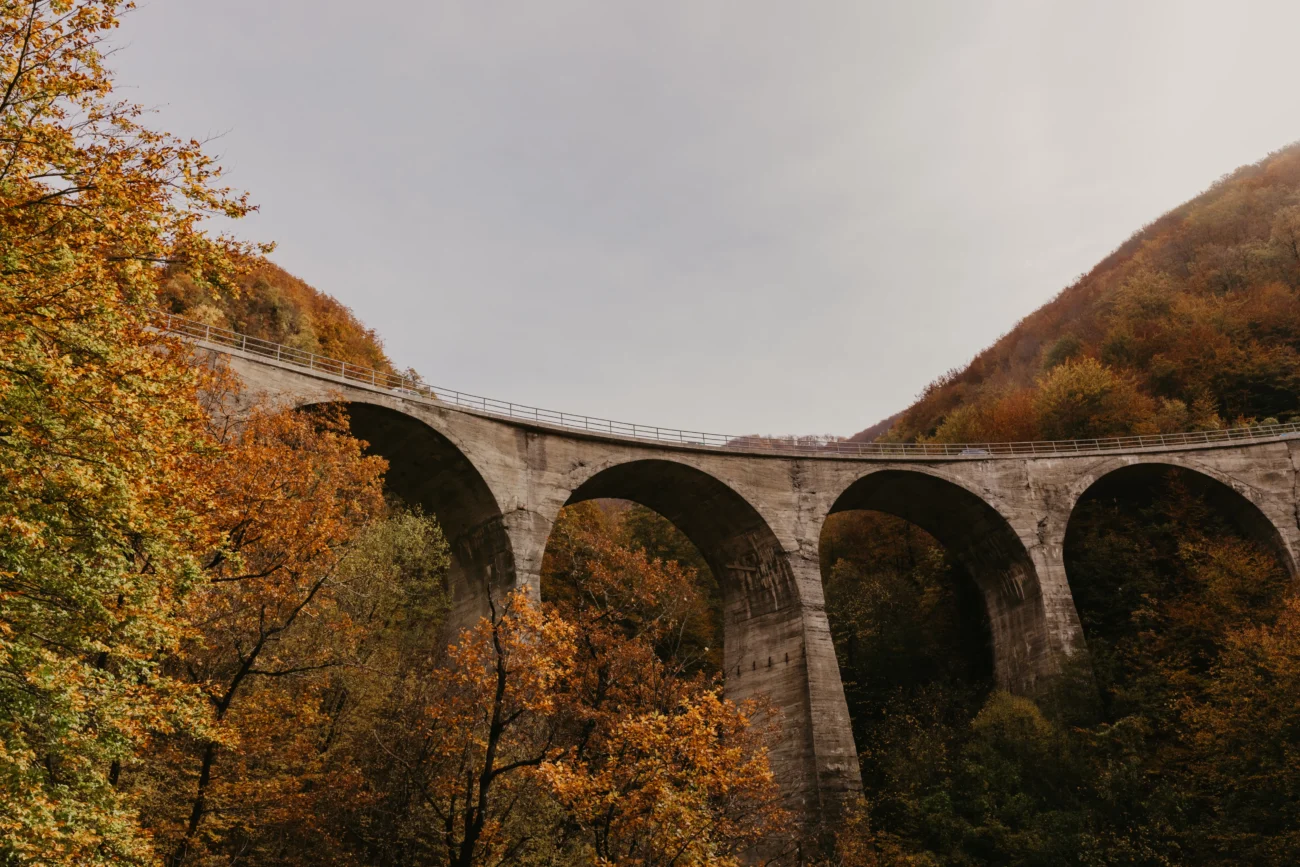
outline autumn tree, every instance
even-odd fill
[[[978,403],[959,407],[946,416],[931,439],[938,442],[957,443],[1024,442],[1040,438],[1040,419],[1033,392],[1027,389],[1018,389]]]
[[[555,613],[578,627],[574,673],[570,683],[574,731],[571,750],[545,763],[541,774],[600,864],[724,864],[763,841],[778,845],[786,828],[762,740],[772,735],[770,709],[758,702],[739,707],[721,699],[720,684],[697,670],[697,640],[683,640],[704,600],[696,572],[675,560],[656,559],[617,530],[597,503],[584,503],[561,512],[543,566],[543,595],[555,598]]]
[[[678,697],[674,706],[611,716],[571,753],[541,765],[540,777],[566,811],[566,817],[599,864],[666,866],[740,865],[745,852],[765,843],[779,846],[785,833],[776,788],[763,743],[772,730],[753,724],[759,704],[738,708],[721,698],[718,690],[694,690]]]
[[[761,706],[738,707],[722,698],[719,685],[700,673],[696,644],[681,641],[699,592],[692,572],[673,561],[653,558],[623,535],[618,518],[592,504],[561,513],[546,557],[541,605],[522,592],[490,601],[490,613],[441,654],[433,650],[393,696],[397,725],[376,731],[398,779],[388,783],[412,794],[401,806],[407,817],[397,828],[401,853],[375,844],[388,863],[502,864],[506,863],[727,864],[765,838],[781,839],[782,815],[764,744],[771,718]]]
[[[552,530],[543,565],[543,596],[564,616],[583,622],[595,611],[604,619],[616,612],[625,619],[626,635],[651,642],[662,660],[670,663],[679,674],[702,669],[715,674],[721,669],[721,595],[715,579],[699,552],[675,526],[653,511],[637,505],[612,507],[589,500],[563,509]]]
[[[193,703],[158,666],[179,638],[175,614],[199,574],[193,554],[209,543],[200,515],[206,484],[189,470],[207,446],[198,395],[203,372],[186,365],[186,350],[149,330],[148,314],[164,261],[217,284],[230,276],[234,243],[205,236],[199,226],[205,215],[243,216],[249,205],[218,185],[219,171],[199,146],[149,129],[139,108],[115,99],[101,44],[129,4],[112,0],[18,0],[0,4],[0,433],[0,675],[0,859],[10,863],[121,863],[148,860],[149,843],[137,830],[132,799],[117,788],[120,769],[154,732],[192,726]]]
[[[542,862],[563,853],[566,844],[556,830],[560,813],[530,772],[564,751],[568,701],[563,687],[573,671],[574,626],[547,613],[520,591],[489,602],[489,614],[441,648],[428,646],[392,688],[365,732],[377,747],[376,758],[387,766],[380,802],[388,816],[378,828],[361,828],[364,851],[382,863],[468,865]]]
[[[1201,784],[1205,822],[1200,839],[1206,862],[1226,865],[1245,861],[1267,865],[1292,864],[1300,857],[1300,816],[1297,812],[1300,771],[1294,756],[1295,743],[1300,742],[1300,711],[1294,698],[1300,688],[1300,600],[1291,597],[1275,622],[1246,625],[1224,635],[1222,650],[1209,673],[1205,693],[1182,703],[1182,720],[1189,730],[1191,745],[1187,773]]]
[[[1140,393],[1133,381],[1116,373],[1095,359],[1086,357],[1075,361],[1068,361],[1054,368],[1039,381],[1035,400],[1040,429],[1045,439],[1081,439],[1100,438],[1135,433],[1156,433],[1154,426],[1145,423],[1154,411],[1151,400]]]
[[[329,821],[348,811],[343,805],[366,798],[363,771],[342,731],[351,723],[353,694],[363,690],[350,672],[366,666],[379,681],[389,672],[375,644],[407,615],[438,621],[445,601],[446,548],[434,524],[417,515],[384,513],[381,458],[367,457],[337,411],[300,412],[254,407],[249,412],[213,414],[212,439],[221,459],[212,462],[207,523],[219,534],[203,562],[203,579],[186,598],[187,638],[166,667],[178,679],[190,681],[207,702],[211,723],[204,737],[157,738],[149,763],[137,763],[131,778],[151,827],[172,864],[203,863],[239,852],[243,861],[288,863],[299,857],[315,860],[338,836]],[[414,623],[407,629],[433,640],[424,624]]]
[[[661,515],[639,504],[632,504],[618,516],[617,536],[628,548],[643,550],[648,559],[676,563],[688,578],[693,576],[695,602],[685,615],[674,653],[678,659],[685,660],[689,667],[711,674],[719,673],[723,665],[723,636],[722,591],[715,576],[699,550],[682,531]]]
[[[316,673],[303,681],[304,691],[282,679],[262,684],[319,697],[321,724],[315,731],[320,765],[341,777],[333,796],[316,801],[314,821],[262,830],[263,839],[280,836],[295,843],[291,855],[310,861],[331,845],[339,862],[351,857],[373,864],[426,862],[414,842],[413,827],[429,825],[417,795],[406,785],[405,767],[393,757],[419,751],[411,741],[423,723],[419,715],[426,704],[417,699],[435,678],[444,642],[443,623],[451,601],[445,584],[450,552],[435,519],[397,504],[389,504],[388,513],[371,523],[346,551],[329,592],[359,633],[346,664]],[[313,627],[310,637],[318,643],[314,653],[320,658],[335,649],[327,632]],[[313,826],[327,826],[328,834],[311,836]],[[280,863],[290,860],[288,853],[281,853]]]

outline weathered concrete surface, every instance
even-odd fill
[[[1192,472],[1248,532],[1272,545],[1294,575],[1300,542],[1296,440],[1072,457],[894,460],[748,453],[611,438],[484,416],[229,352],[229,362],[252,393],[297,405],[338,401],[348,404],[356,433],[390,461],[389,483],[398,493],[437,515],[453,547],[456,619],[466,623],[483,613],[487,591],[524,587],[539,595],[541,562],[552,524],[564,504],[610,496],[639,502],[671,519],[698,546],[723,586],[726,693],[738,699],[764,693],[782,712],[781,737],[772,747],[773,768],[793,806],[811,821],[833,815],[847,794],[861,789],[859,767],[824,604],[818,556],[821,526],[831,512],[863,508],[888,512],[915,522],[948,546],[981,587],[992,629],[995,672],[1002,687],[1028,694],[1085,645],[1062,560],[1066,529],[1075,504],[1098,480],[1169,464]]]

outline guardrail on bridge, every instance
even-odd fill
[[[352,384],[487,415],[591,433],[674,445],[747,452],[762,451],[872,458],[967,458],[1070,455],[1221,444],[1262,442],[1300,436],[1300,423],[1275,424],[1167,434],[1138,435],[1100,439],[990,443],[861,443],[833,437],[728,435],[659,427],[544,409],[439,387],[405,376],[356,365],[159,311],[155,322],[161,331],[217,348],[228,348],[284,365],[333,377]]]

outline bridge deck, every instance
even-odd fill
[[[1237,446],[1300,438],[1300,424],[1275,424],[1201,431],[1082,440],[1035,441],[1006,443],[864,443],[829,437],[728,435],[660,427],[544,409],[438,387],[407,377],[356,365],[169,314],[158,313],[157,328],[208,350],[245,356],[251,360],[300,372],[314,377],[422,403],[560,433],[684,449],[764,455],[869,460],[978,460],[1135,453]]]

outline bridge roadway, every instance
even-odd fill
[[[763,693],[781,710],[781,730],[772,748],[773,769],[793,809],[809,823],[834,814],[847,794],[861,789],[858,761],[824,603],[817,544],[825,519],[840,510],[871,509],[906,518],[939,539],[977,582],[988,610],[997,683],[1010,691],[1031,695],[1086,645],[1063,562],[1064,535],[1076,502],[1101,479],[1139,478],[1174,466],[1253,538],[1268,544],[1295,577],[1300,546],[1300,443],[1291,427],[1250,432],[1242,439],[1119,447],[1094,443],[1051,454],[983,454],[987,449],[959,449],[947,455],[838,454],[823,448],[788,454],[753,442],[730,448],[621,436],[459,408],[417,389],[365,382],[353,372],[313,366],[190,334],[200,356],[228,364],[245,381],[245,398],[301,406],[331,402],[346,403],[355,433],[391,463],[387,482],[397,494],[437,516],[452,547],[453,626],[471,623],[484,613],[486,596],[522,587],[540,596],[540,569],[550,530],[562,506],[593,498],[619,498],[641,503],[669,519],[697,545],[721,584],[724,610],[725,693],[736,700]]]

